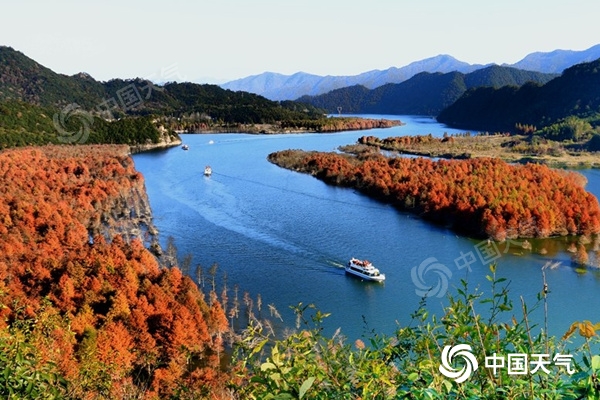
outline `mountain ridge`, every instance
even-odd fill
[[[223,88],[236,91],[241,90],[261,95],[272,100],[287,100],[296,99],[304,95],[317,95],[341,88],[359,84],[371,89],[390,83],[400,83],[421,72],[449,72],[456,71],[468,73],[483,66],[480,65],[471,65],[446,54],[436,56],[413,62],[403,67],[392,67],[385,70],[370,70],[357,75],[347,76],[339,76],[329,75],[323,76],[311,74],[304,72],[297,72],[291,75],[286,75],[274,72],[267,72],[228,82],[219,85]]]
[[[587,49],[579,51],[571,50],[555,50],[551,52],[537,52],[529,54],[515,64],[471,64],[459,60],[448,54],[443,54],[410,63],[402,67],[393,67],[383,70],[375,69],[351,76],[317,75],[301,72],[290,75],[286,75],[274,72],[266,72],[230,81],[219,85],[224,88],[236,91],[241,90],[261,95],[272,100],[293,100],[305,95],[314,96],[344,87],[356,85],[363,85],[370,90],[388,83],[400,83],[421,72],[440,72],[444,73],[456,71],[464,73],[469,73],[493,65],[511,67],[523,70],[550,73],[561,73],[564,69],[582,62],[588,62],[600,57],[600,43]],[[539,65],[547,65],[545,69]],[[299,82],[299,77],[305,78]]]
[[[548,126],[570,116],[585,118],[593,116],[600,112],[600,58],[591,62],[581,63],[568,68],[558,77],[549,81],[545,85],[526,84],[520,87],[514,87],[506,86],[498,89],[487,87],[475,88],[466,92],[456,101],[451,105],[443,110],[437,117],[438,121],[456,127],[467,127],[492,131],[512,131],[517,123],[534,126],[538,128]]]
[[[509,66],[521,69],[538,71],[548,73],[561,73],[566,69],[574,65],[586,62],[592,62],[600,57],[600,44],[599,44],[582,51],[566,50],[559,49],[549,52],[535,52],[528,55],[516,63]]]
[[[88,74],[83,72],[70,76],[55,72],[11,47],[0,45],[0,148],[49,143],[127,143],[136,149],[159,143],[163,130],[176,140],[178,131],[194,132],[205,131],[225,132],[242,130],[253,133],[264,132],[320,130],[330,129],[323,110],[314,109],[308,105],[287,101],[276,102],[252,93],[231,91],[215,85],[186,82],[170,82],[163,85],[156,85],[145,79],[114,79],[104,82],[97,81]],[[346,121],[344,126],[351,126],[354,121]],[[360,125],[357,129],[366,129],[364,125]],[[164,142],[175,143],[171,140]]]
[[[330,92],[316,96],[304,96],[296,100],[321,108],[325,109],[330,113],[340,112],[339,106],[344,113],[389,114],[407,114],[430,115],[435,116],[463,95],[467,90],[477,87],[488,86],[498,88],[504,86],[519,86],[531,81],[543,84],[558,76],[554,74],[545,74],[536,72],[520,70],[515,68],[492,65],[466,74],[456,71],[445,73],[437,72],[433,73],[425,72],[418,73],[409,79],[400,83],[391,83],[372,89],[359,85],[334,90]]]
[[[106,116],[112,119],[128,115],[173,115],[180,118],[183,114],[199,113],[227,123],[268,123],[276,120],[289,119],[301,119],[305,116],[321,117],[322,110],[305,110],[307,106],[285,102],[275,102],[253,93],[235,92],[224,89],[216,85],[185,82],[181,83],[171,82],[158,86],[145,79],[114,79],[104,82],[98,81],[84,71],[70,76],[52,71],[19,51],[7,46],[0,46],[0,102],[22,102],[36,106],[50,108],[57,110],[74,104],[90,113]]]

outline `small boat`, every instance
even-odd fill
[[[367,260],[360,260],[353,257],[347,264],[345,268],[346,273],[351,274],[365,280],[369,280],[374,281],[381,282],[385,280],[385,276]]]
[[[185,145],[182,145],[182,149],[185,150],[189,150],[189,146],[187,144],[183,144]]]
[[[212,168],[210,166],[206,166],[204,170],[204,175],[207,176],[211,176],[212,174]]]

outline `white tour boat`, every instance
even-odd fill
[[[372,263],[366,260],[360,260],[353,257],[347,264],[345,268],[346,272],[353,275],[366,280],[381,282],[385,280],[385,275],[381,273],[378,269],[373,266]]]
[[[211,176],[212,174],[212,168],[210,166],[206,166],[204,170],[204,175],[207,176]]]
[[[189,150],[189,146],[187,144],[183,144],[181,148],[184,150]]]

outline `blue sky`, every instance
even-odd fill
[[[140,1],[136,0],[76,1],[11,0],[3,3],[0,18],[0,44],[11,46],[57,72],[71,74],[83,71],[100,80],[115,78],[147,77],[158,80],[225,81],[269,71],[290,74],[300,71],[322,75],[353,75],[370,70],[404,66],[411,62],[441,54],[449,54],[468,63],[514,63],[531,52],[561,49],[583,50],[600,42],[597,18],[600,14],[600,0],[505,0],[501,1],[467,0],[372,0],[368,1],[308,0],[254,0]]]

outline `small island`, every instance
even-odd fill
[[[269,161],[285,168],[310,174],[330,184],[354,188],[368,195],[392,204],[401,210],[411,212],[429,220],[470,236],[502,241],[508,239],[573,235],[592,235],[600,232],[600,209],[597,198],[583,189],[587,180],[579,173],[552,169],[540,164],[512,165],[496,158],[481,158],[461,160],[442,160],[436,161],[426,158],[385,157],[376,149],[362,146],[350,146],[342,149],[347,153],[321,152],[309,152],[298,150],[287,150],[273,153],[268,156]]]

